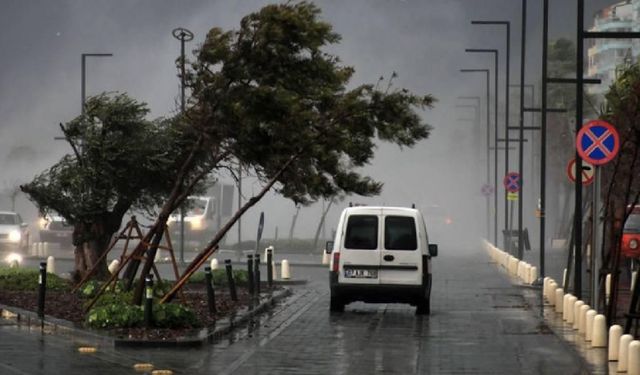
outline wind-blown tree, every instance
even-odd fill
[[[602,176],[603,200],[605,211],[604,232],[603,239],[604,251],[603,268],[609,269],[612,275],[612,292],[611,301],[617,301],[618,285],[620,273],[616,271],[620,268],[621,260],[621,241],[624,224],[631,212],[633,206],[639,203],[640,194],[640,65],[636,64],[620,71],[618,76],[605,95],[606,102],[604,114],[600,117],[617,128],[620,139],[620,147],[617,156],[609,163],[604,166]],[[617,305],[611,302],[607,308],[607,317],[609,321],[615,318]]]
[[[358,171],[373,158],[376,140],[392,142],[402,146],[411,146],[429,135],[430,127],[422,121],[418,111],[431,106],[434,100],[430,95],[419,96],[402,89],[392,89],[389,81],[382,90],[371,84],[347,88],[355,69],[340,64],[339,58],[325,51],[327,46],[339,42],[340,36],[332,30],[331,25],[319,19],[320,11],[313,3],[302,2],[267,6],[243,18],[237,31],[224,31],[218,28],[211,29],[196,55],[186,78],[191,92],[186,118],[199,135],[198,142],[218,154],[216,169],[232,169],[235,158],[263,183],[261,191],[248,200],[197,256],[186,272],[187,276],[214,251],[219,241],[241,215],[272,189],[297,203],[308,204],[322,197],[329,198],[339,194],[376,195],[383,185]],[[166,220],[164,214],[176,205],[169,199],[157,223],[161,228]],[[150,270],[151,265],[146,263],[140,277],[144,277]],[[140,299],[142,290],[140,282],[135,298]],[[152,246],[148,257],[153,260],[154,250]],[[164,298],[170,299],[178,286]]]
[[[21,188],[36,205],[42,213],[57,212],[74,226],[73,243],[75,250],[75,280],[83,278],[92,267],[97,267],[97,278],[104,278],[107,273],[105,261],[95,263],[107,248],[113,235],[119,230],[125,214],[131,209],[150,212],[164,201],[173,184],[176,168],[181,165],[185,156],[184,145],[192,143],[189,133],[183,132],[177,123],[164,120],[149,121],[144,118],[148,113],[147,107],[124,94],[112,95],[103,94],[86,100],[85,113],[60,127],[73,152],[65,156],[48,170],[40,174]]]

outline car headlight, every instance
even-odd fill
[[[201,218],[194,218],[194,219],[190,221],[191,229],[194,230],[201,230],[203,227],[203,222]]]
[[[16,230],[12,230],[14,231],[9,232],[8,239],[12,242],[19,242],[21,239],[21,235],[20,231]]]
[[[638,241],[635,239],[631,239],[629,242],[629,247],[634,250],[638,248]]]
[[[23,260],[23,258],[20,254],[14,253],[10,253],[5,259],[5,260],[11,267],[15,267],[21,264]]]

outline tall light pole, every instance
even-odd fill
[[[173,37],[180,40],[181,50],[180,64],[181,96],[181,114],[183,115],[185,111],[185,42],[193,40],[194,34],[189,30],[180,27],[173,30],[172,33]],[[179,246],[180,262],[184,264],[184,220],[185,212],[184,205],[181,205],[180,210],[180,239]]]
[[[523,198],[524,186],[523,171],[524,125],[524,99],[525,77],[526,38],[526,26],[527,0],[522,0],[522,14],[521,37],[521,43],[520,96],[519,145],[518,172],[520,176],[520,188],[518,200],[518,259],[523,259],[523,237],[522,233],[523,229]]]
[[[501,20],[497,21],[471,21],[471,24],[476,25],[498,25],[505,26],[506,32],[506,67],[505,90],[505,131],[504,136],[505,140],[505,177],[509,172],[509,94],[510,72],[510,21],[504,21]],[[508,233],[509,226],[508,225],[509,209],[507,193],[505,188],[504,195],[504,211],[505,225],[504,227],[505,235]],[[508,252],[510,251],[509,241],[507,241],[505,236],[505,250]],[[495,147],[498,148],[497,142]],[[495,246],[498,246],[497,241]],[[498,188],[496,183],[496,190]]]
[[[82,53],[81,56],[81,113],[83,114],[85,113],[86,91],[86,57],[110,57],[114,55],[110,53]]]

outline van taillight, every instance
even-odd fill
[[[335,272],[337,272],[339,271],[339,267],[340,253],[338,252],[334,252],[333,255],[333,266],[332,270]]]

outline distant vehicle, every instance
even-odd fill
[[[201,249],[211,240],[221,227],[232,214],[234,190],[234,186],[229,184],[215,183],[207,190],[206,195],[200,196],[189,196],[185,202],[184,225],[184,237],[185,249],[189,248],[194,249],[196,248]],[[172,242],[174,249],[178,249],[181,235],[181,213],[179,208],[168,218],[168,224]]]
[[[0,211],[0,249],[12,251],[27,251],[29,246],[30,234],[27,223],[23,221],[19,214],[9,211]]]
[[[337,228],[335,240],[326,244],[326,251],[332,254],[330,262],[330,310],[335,312],[344,310],[345,305],[354,301],[361,301],[369,303],[408,303],[417,307],[416,314],[429,314],[432,279],[431,268],[431,258],[437,256],[437,245],[429,244],[426,226],[421,213],[415,209],[392,207],[349,207],[342,211]]]
[[[623,256],[636,259],[640,258],[640,206],[635,206],[625,223],[621,243],[621,247]]]
[[[69,224],[64,218],[58,215],[48,215],[40,219],[40,224],[39,237],[41,242],[59,243],[62,246],[71,246],[72,244],[73,225]]]

